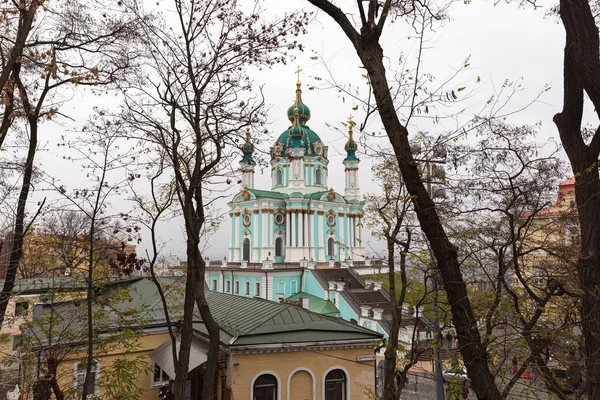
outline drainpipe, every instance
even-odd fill
[[[225,293],[225,283],[224,274],[223,270],[221,270],[222,278],[222,292]]]

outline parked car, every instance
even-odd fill
[[[445,381],[458,381],[460,382],[465,381],[469,382],[470,381],[467,375],[465,367],[458,365],[442,371],[442,375]]]

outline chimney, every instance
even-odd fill
[[[309,307],[309,298],[301,298],[302,306],[303,309],[307,309],[308,311]]]

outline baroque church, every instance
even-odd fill
[[[254,149],[249,128],[246,132],[246,140],[242,147],[243,156],[239,163],[242,177],[242,190],[230,201],[231,236],[227,261],[258,263],[269,259],[276,263],[295,263],[305,260],[318,262],[351,260],[356,261],[364,260],[363,202],[361,197],[358,179],[359,159],[356,154],[358,146],[353,137],[353,121],[349,121],[348,139],[344,147],[346,156],[343,162],[345,173],[345,188],[343,196],[328,185],[329,172],[328,147],[324,145],[318,134],[309,128],[307,123],[311,117],[310,108],[302,101],[301,81],[298,81],[294,103],[286,111],[291,125],[280,135],[270,150],[271,162],[271,190],[262,190],[254,188],[254,171],[256,163],[253,157]]]

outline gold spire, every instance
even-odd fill
[[[250,136],[250,126],[247,126],[246,129],[246,138],[247,142],[250,142],[251,137]]]
[[[297,85],[298,87],[301,83],[300,82],[300,72],[304,71],[298,66],[298,67],[297,71],[295,71],[297,74]]]
[[[348,132],[349,136],[349,140],[352,140],[353,136],[353,126],[355,125],[355,121],[354,123],[353,119],[354,118],[352,114],[351,113],[348,118],[349,131]]]

